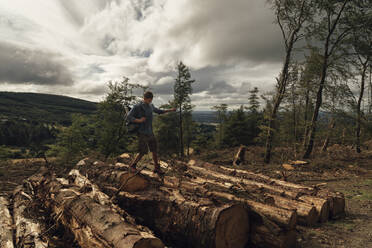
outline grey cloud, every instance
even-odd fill
[[[106,85],[96,85],[98,86],[88,87],[87,87],[80,89],[78,93],[84,95],[93,95],[100,96],[104,95],[107,91],[107,89],[108,89]]]
[[[260,92],[273,85],[283,54],[283,41],[278,27],[272,23],[274,18],[271,9],[261,0],[236,0],[232,1],[218,0],[190,0],[184,5],[173,0],[162,1],[142,0],[59,0],[59,4],[63,7],[62,17],[69,29],[72,23],[76,25],[76,29],[84,39],[75,39],[75,33],[66,33],[66,37],[60,37],[58,32],[50,34],[57,35],[56,39],[63,39],[67,37],[67,44],[73,44],[73,54],[66,52],[62,56],[43,52],[47,48],[40,46],[39,50],[21,49],[0,41],[0,82],[7,82],[19,85],[29,82],[41,85],[51,85],[48,89],[60,89],[54,85],[70,85],[76,80],[76,87],[62,87],[71,92],[85,96],[103,96],[107,91],[106,85],[98,86],[123,74],[131,78],[138,79],[143,85],[148,83],[156,96],[166,100],[173,96],[174,80],[157,82],[160,78],[167,77],[175,78],[176,72],[169,67],[174,61],[183,60],[191,69],[191,75],[196,81],[193,85],[193,93],[192,98],[198,106],[208,106],[220,102],[231,104],[245,104],[248,92],[254,86],[259,86]],[[25,44],[31,44],[35,37],[23,24],[15,25],[20,21],[12,16],[8,18],[11,22],[2,20],[0,15],[0,25],[6,26],[13,40]],[[57,62],[63,56],[75,61],[76,64]],[[43,32],[54,31],[40,27]],[[78,47],[78,45],[87,46],[88,50]],[[67,51],[61,46],[58,51]],[[157,67],[152,65],[165,65]],[[168,13],[174,13],[175,17]],[[103,28],[99,28],[102,23]]]
[[[206,78],[202,81],[198,80],[198,78],[195,78],[196,81],[192,84],[193,94],[202,93],[200,92],[205,92],[212,95],[227,94],[235,93],[239,92],[239,88],[233,86],[225,81],[221,80],[214,81],[213,77],[209,77],[209,79]],[[174,81],[170,81],[159,85],[155,84],[151,84],[149,85],[150,89],[154,91],[156,94],[165,95],[172,95],[173,93],[174,85]]]
[[[7,43],[2,42],[0,45],[0,61],[1,65],[0,70],[0,83],[3,82],[14,83],[19,84],[30,83],[42,85],[72,85],[73,83],[72,75],[65,65],[57,61],[57,55],[38,50],[34,50],[23,48]]]
[[[90,78],[94,76],[96,75],[94,74],[101,74],[107,72],[98,64],[92,64],[86,67],[87,68],[82,69],[82,76],[79,77],[81,78]]]
[[[155,94],[160,95],[172,95],[173,93],[174,87],[173,89],[174,83],[175,82],[166,82],[168,83],[160,84],[161,85],[151,84],[149,86],[150,90],[152,90]]]
[[[170,31],[170,35],[174,37],[189,37],[196,40],[195,43],[201,46],[201,52],[204,58],[210,61],[218,62],[220,64],[242,60],[254,61],[260,63],[269,61],[274,62],[281,61],[283,54],[283,41],[278,27],[273,23],[274,17],[268,6],[265,6],[265,2],[261,0],[257,1],[237,0],[233,1],[217,0],[207,0],[203,1],[197,0],[192,0],[189,6],[193,6],[194,11],[192,16],[184,21],[181,25],[173,26]]]

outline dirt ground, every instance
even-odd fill
[[[289,149],[281,148],[274,151],[272,165],[263,165],[262,160],[264,150],[260,147],[249,147],[245,155],[246,162],[238,168],[252,171],[262,173],[272,177],[306,185],[318,185],[344,193],[346,200],[346,217],[324,223],[312,228],[298,226],[298,247],[305,248],[329,247],[364,248],[372,247],[372,151],[365,150],[360,154],[356,154],[351,148],[336,146],[332,146],[327,153],[321,154],[315,153],[311,159],[307,160],[310,164],[295,166],[294,170],[287,171],[281,165],[291,159],[296,159],[296,153]],[[3,160],[0,164],[0,195],[11,194],[16,185],[21,184],[22,180],[37,172],[44,161],[16,161],[17,163]],[[221,150],[205,153],[192,157],[222,165],[231,166],[233,156],[238,148]],[[69,168],[62,168],[58,167],[61,173]]]

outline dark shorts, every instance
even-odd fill
[[[142,154],[147,154],[148,152],[149,149],[150,151],[151,152],[157,152],[157,141],[154,135],[138,134],[138,152]]]

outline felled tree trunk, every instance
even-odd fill
[[[114,166],[106,164],[102,162],[101,163],[97,163],[83,164],[81,160],[81,163],[79,162],[76,167],[81,173],[86,174],[90,178],[104,182],[118,188],[124,184],[126,184],[122,187],[122,191],[133,192],[144,190],[149,187],[149,179],[143,175],[143,173],[134,174],[127,171],[128,165],[121,169],[120,170],[120,166]]]
[[[132,193],[124,192],[120,192],[117,199],[120,206],[125,209],[131,214],[141,220],[142,224],[150,227],[165,240],[172,244],[177,244],[177,247],[201,247],[206,248],[210,247],[223,248],[243,248],[247,244],[249,237],[249,217],[247,209],[242,204],[228,204],[216,205],[208,199],[204,199],[198,198],[196,202],[185,198],[178,190],[162,188],[154,190],[151,189],[143,192]]]
[[[102,193],[97,193],[97,188],[92,186],[88,180],[86,184],[77,186],[78,184],[72,185],[65,179],[54,179],[48,176],[45,180],[33,181],[37,186],[39,198],[44,200],[45,206],[52,211],[58,221],[71,231],[75,236],[75,238],[81,247],[114,248],[164,248],[163,243],[145,228],[130,222],[131,218],[124,219],[111,205],[103,200],[108,199],[107,195],[102,197]]]
[[[246,147],[242,145],[241,145],[238,151],[235,155],[233,161],[233,165],[235,166],[242,165],[245,161],[245,157]]]
[[[13,224],[12,218],[9,211],[8,207],[9,205],[9,200],[4,197],[0,197],[0,247],[5,248],[14,248],[13,241],[13,234],[12,230]]]
[[[43,240],[42,231],[42,224],[36,220],[36,218],[31,219],[29,211],[33,202],[32,194],[26,193],[24,187],[21,185],[15,188],[13,195],[13,215],[15,227],[15,239],[17,247],[28,248],[44,248],[48,247],[48,241]]]

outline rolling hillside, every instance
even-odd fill
[[[75,113],[90,114],[96,110],[96,103],[74,98],[58,95],[31,93],[1,92],[0,93],[0,119],[19,119],[33,121],[53,123],[51,122],[57,122],[65,125],[70,123],[71,114]]]

